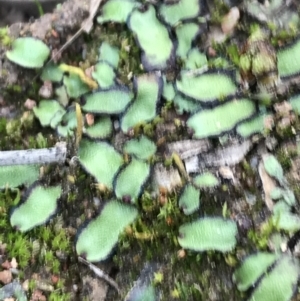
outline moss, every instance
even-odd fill
[[[11,45],[11,44],[13,40],[9,35],[8,32],[8,27],[0,27],[0,46],[3,45],[3,46],[7,46]]]
[[[228,13],[228,8],[224,1],[216,0],[212,0],[213,4],[210,4],[210,5],[215,8],[211,11],[211,20],[210,20],[212,23],[219,24],[223,21],[222,20],[226,13]]]
[[[71,300],[71,298],[70,294],[61,292],[59,290],[58,292],[54,291],[55,292],[51,292],[49,296],[49,301],[67,301]]]
[[[114,261],[120,268],[120,273],[117,280],[123,288],[122,291],[124,295],[130,290],[132,283],[136,280],[139,273],[146,261],[159,261],[163,268],[163,279],[159,287],[162,292],[162,300],[194,300],[209,300],[209,290],[224,291],[224,300],[226,300],[226,296],[232,295],[232,291],[222,285],[222,281],[219,272],[228,269],[223,256],[212,251],[208,257],[204,254],[180,250],[177,240],[178,228],[181,224],[194,220],[198,213],[196,213],[191,216],[186,216],[178,209],[178,193],[166,195],[163,206],[160,201],[164,200],[160,197],[153,199],[149,193],[145,192],[142,196],[140,206],[143,208],[141,217],[136,221],[132,227],[126,229],[125,233],[121,237]],[[217,270],[211,271],[211,263],[219,267]],[[217,285],[211,285],[212,281]]]
[[[276,35],[272,36],[271,41],[271,43],[275,46],[281,46],[283,41],[286,43],[291,41],[296,38],[298,34],[298,30],[295,28],[290,28],[290,30],[287,30],[283,29],[276,32]]]
[[[258,250],[267,250],[268,246],[268,242],[271,235],[273,233],[276,231],[276,226],[273,222],[272,218],[270,218],[264,223],[262,225],[259,230],[255,229],[249,231],[248,234],[248,239],[254,243],[254,244]]]
[[[131,78],[133,74],[137,75],[142,73],[142,69],[140,67],[140,51],[135,42],[132,34],[127,30],[125,25],[113,24],[103,24],[105,25],[98,26],[93,32],[91,37],[93,42],[89,43],[88,47],[87,61],[93,64],[97,61],[98,57],[98,52],[97,50],[100,44],[104,41],[108,42],[112,46],[117,46],[120,50],[119,56],[120,56],[118,71],[118,76],[124,84],[131,84]]]
[[[283,148],[279,148],[277,152],[276,151],[276,156],[280,164],[285,172],[289,171],[289,170],[292,166],[292,160],[291,153],[289,153],[289,151]]]
[[[14,93],[21,93],[23,89],[22,88],[20,85],[14,84],[15,85],[11,85],[6,88],[7,91],[10,91]]]
[[[178,191],[168,195],[154,198],[147,189],[137,204],[141,217],[121,235],[114,258],[115,265],[121,269],[116,279],[120,284],[124,296],[138,276],[145,262],[151,260],[159,262],[163,268],[159,275],[158,288],[162,290],[162,300],[212,300],[214,296],[210,295],[213,291],[225,301],[247,299],[230,286],[232,291],[221,283],[226,283],[240,252],[246,252],[249,248],[266,249],[270,234],[276,231],[276,225],[269,221],[259,228],[248,231],[248,240],[238,245],[239,249],[225,256],[212,252],[199,254],[182,250],[177,241],[178,229],[180,225],[194,219],[199,215],[199,211],[187,218],[178,208]],[[18,233],[10,227],[8,220],[9,207],[18,201],[17,193],[10,191],[0,193],[0,241],[8,244],[7,257],[15,256],[21,267],[31,266],[29,272],[44,272],[57,273],[63,279],[70,279],[78,274],[74,251],[72,247],[74,238],[69,233],[67,227],[77,228],[76,218],[83,221],[88,214],[93,216],[97,208],[91,198],[96,195],[101,201],[111,197],[111,191],[101,189],[97,191],[92,184],[95,180],[79,169],[65,172],[66,166],[48,168],[45,183],[65,181],[64,177],[72,178],[66,185],[65,194],[61,203],[63,218],[55,219],[46,226],[39,227],[26,235]],[[135,42],[132,34],[127,31],[126,26],[115,24],[98,26],[90,36],[85,37],[88,47],[86,59],[79,64],[82,68],[93,65],[98,59],[98,49],[101,42],[106,41],[120,49],[120,57],[118,73],[123,83],[130,84],[132,75],[143,73],[140,63],[140,51]],[[36,123],[25,125],[20,122],[11,122],[0,118],[0,132],[2,136],[0,143],[1,149],[29,147],[34,148],[47,147],[55,143],[54,135],[46,130],[38,128]],[[222,214],[222,205],[224,215],[235,216],[234,204],[238,198],[243,198],[243,193],[229,185],[226,190],[219,189],[202,195],[201,204],[201,214]],[[261,195],[256,185],[247,186],[254,183],[257,175],[248,162],[244,161],[242,168],[242,185],[257,195]],[[216,48],[218,54],[225,55],[236,67],[240,64],[238,47],[227,41]],[[47,295],[48,300],[69,300],[70,296],[64,292],[65,283],[61,280],[55,287],[55,291]],[[154,119],[151,123],[137,125],[135,132],[136,136],[142,133],[154,138],[157,123]],[[215,0],[215,11],[211,22],[219,23],[228,10],[223,1]],[[175,133],[168,133],[166,139],[175,141],[187,136],[185,126],[178,125]],[[285,170],[290,168],[292,155],[286,152],[280,153],[280,148],[276,155]],[[292,30],[288,32],[279,32],[272,40],[275,45],[291,39],[294,35]],[[247,213],[250,217],[260,213],[265,205],[260,199]],[[16,85],[6,89],[6,93],[18,99],[24,88]],[[166,102],[160,116],[165,117],[173,108],[173,102]],[[35,100],[40,83],[35,82],[33,87],[27,92]],[[38,241],[40,250],[35,254],[33,241]],[[56,255],[61,254],[71,260],[66,263]],[[214,65],[218,64],[225,67],[224,60],[215,60]],[[298,182],[295,186],[295,192],[299,198],[300,190]],[[63,58],[66,64],[74,59],[70,56]],[[70,271],[69,274],[62,269],[66,265]],[[154,158],[161,161],[161,154]],[[158,123],[164,122],[164,118],[158,119]],[[180,117],[177,124],[185,120]],[[71,152],[77,153],[71,145]],[[171,158],[167,164],[174,164]],[[114,300],[122,300],[116,295]],[[0,32],[0,45],[3,40]],[[38,264],[30,266],[31,261]],[[14,247],[15,241],[19,249]],[[40,133],[37,140],[36,133]],[[27,141],[25,146],[22,140]],[[285,133],[279,135],[283,138]],[[69,275],[74,271],[74,275]]]

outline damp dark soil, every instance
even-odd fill
[[[109,194],[97,189],[92,177],[86,174],[72,158],[77,155],[74,138],[68,139],[68,151],[66,163],[62,165],[43,166],[43,183],[47,185],[60,183],[63,188],[63,194],[59,204],[58,214],[45,225],[36,228],[24,234],[12,228],[9,222],[10,207],[16,204],[25,191],[22,187],[17,191],[7,189],[0,192],[0,278],[3,285],[15,280],[20,282],[29,300],[85,300],[110,301],[123,300],[148,262],[156,267],[155,285],[161,293],[161,301],[183,300],[238,301],[243,300],[247,297],[238,291],[232,280],[232,274],[244,256],[260,250],[268,250],[268,238],[272,232],[264,231],[266,222],[271,214],[264,201],[263,186],[258,173],[258,163],[263,149],[274,153],[284,168],[286,176],[298,200],[300,196],[300,161],[298,135],[299,126],[295,126],[296,134],[283,137],[272,131],[264,137],[258,135],[252,140],[253,148],[239,164],[231,167],[233,177],[220,177],[221,185],[217,188],[203,192],[199,211],[188,217],[184,216],[177,205],[180,186],[166,196],[159,194],[154,195],[149,184],[138,205],[140,216],[134,227],[128,227],[120,239],[110,258],[96,265],[117,282],[120,289],[120,293],[95,274],[92,269],[79,262],[74,245],[77,231],[85,221],[94,217]],[[24,69],[8,61],[4,53],[9,49],[11,40],[21,36],[32,36],[45,41],[52,51],[57,50],[79,29],[83,21],[89,15],[89,1],[71,0],[63,4],[52,13],[48,13],[31,22],[13,24],[6,30],[0,31],[0,150],[52,147],[60,139],[53,130],[42,128],[29,109],[23,107],[26,99],[41,100],[38,91],[42,83],[39,78],[39,70]],[[231,252],[224,254],[212,251],[201,253],[181,249],[177,240],[179,224],[209,215],[224,216],[236,221],[238,228],[237,247]],[[95,23],[91,35],[81,34],[62,55],[59,61],[88,67],[96,63],[95,55],[102,40],[108,40],[115,44],[126,39],[133,44],[133,37],[124,34],[124,27],[117,25],[106,25],[102,27]],[[186,119],[186,115],[178,116],[173,108],[166,108],[167,114],[163,125],[154,129],[153,138],[174,141],[190,137],[190,133],[181,127],[174,127],[174,119],[183,123]],[[139,72],[139,53],[135,48],[133,55],[120,72],[121,79],[127,83],[130,71]],[[231,1],[215,1],[216,11],[214,23],[218,24],[217,12],[225,14],[227,6],[240,5]],[[14,271],[10,280],[5,280],[3,271]],[[162,159],[166,150],[163,143],[159,154]],[[220,141],[216,138],[212,141],[216,147],[220,145]],[[16,267],[11,263],[14,257],[17,263]],[[299,292],[293,300],[300,300]],[[298,202],[294,212],[299,213]],[[236,40],[244,38],[242,32]],[[228,142],[233,138],[228,134]]]

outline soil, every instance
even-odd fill
[[[184,217],[177,207],[179,188],[169,193],[166,198],[168,206],[161,205],[163,195],[155,195],[153,205],[149,211],[145,210],[152,192],[149,185],[140,204],[142,216],[133,229],[128,228],[121,236],[118,245],[109,259],[96,265],[117,282],[120,290],[120,294],[112,287],[95,275],[91,268],[79,262],[74,245],[77,229],[82,225],[84,220],[92,219],[99,211],[106,194],[96,189],[92,177],[87,175],[77,164],[73,165],[71,158],[76,155],[76,148],[72,139],[68,142],[69,154],[65,165],[45,166],[45,185],[61,183],[63,187],[63,196],[60,203],[59,214],[48,223],[23,235],[9,225],[9,210],[18,198],[17,192],[8,190],[0,193],[0,262],[5,273],[0,278],[0,282],[4,285],[13,280],[19,281],[30,300],[86,300],[109,301],[123,300],[147,264],[153,265],[156,275],[162,274],[163,278],[155,284],[161,293],[161,300],[185,300],[236,301],[243,300],[245,295],[238,291],[232,279],[232,274],[244,256],[260,250],[269,250],[268,239],[265,241],[263,229],[271,213],[265,202],[264,188],[258,172],[258,164],[262,153],[268,151],[275,154],[284,168],[286,176],[298,199],[300,197],[299,180],[300,157],[298,149],[298,139],[299,123],[294,123],[295,135],[279,135],[275,129],[265,136],[257,135],[251,139],[252,150],[238,163],[226,170],[231,176],[220,178],[222,185],[214,190],[204,191],[201,197],[201,209],[191,217]],[[39,146],[36,137],[41,134],[48,147],[53,146],[59,138],[50,130],[41,127],[36,120],[23,122],[25,109],[23,104],[28,97],[39,101],[38,90],[42,84],[38,76],[40,71],[21,68],[6,59],[5,53],[10,47],[0,43],[0,135],[0,150],[35,148]],[[12,24],[8,29],[7,35],[12,39],[25,36],[32,36],[42,40],[50,47],[53,54],[62,47],[79,29],[89,14],[89,1],[70,0],[63,3],[61,7],[36,19],[32,22]],[[181,249],[176,240],[179,225],[198,216],[215,215],[223,215],[237,222],[239,231],[237,248],[226,255],[216,252],[199,253]],[[62,55],[61,61],[89,67],[95,62],[94,54],[98,52],[99,43],[108,37],[116,42],[125,28],[115,25],[100,26],[94,23],[94,28],[90,35],[81,34]],[[184,124],[186,116],[178,116],[172,108],[166,114],[163,126],[156,128],[155,137],[161,138],[167,136],[172,140],[186,138],[187,134],[179,127],[174,127],[174,117]],[[53,241],[62,231],[65,235],[68,246],[63,250],[53,247]],[[131,70],[120,70],[120,77],[126,82],[128,73],[136,68],[139,62],[130,62]],[[22,241],[22,247],[30,253],[21,256],[13,246]],[[88,49],[87,60],[81,57],[80,62],[71,55],[77,53],[83,54]],[[145,234],[146,239],[133,237],[131,231]],[[232,5],[231,1],[218,1],[221,15],[224,3]],[[217,138],[212,141],[215,148],[220,147],[220,142]],[[13,270],[12,266],[13,258],[17,258],[18,266]],[[8,135],[7,124],[16,126]],[[128,138],[120,137],[114,144],[122,142]],[[237,139],[228,135],[229,144]],[[13,271],[11,279],[7,280],[8,271]],[[293,300],[300,300],[300,294],[296,293]],[[244,34],[239,34],[236,39],[245,39]],[[299,214],[299,202],[294,209]],[[160,154],[162,158],[165,150],[163,146]],[[26,189],[20,188],[21,196]],[[218,167],[210,169],[218,172]],[[281,121],[283,117],[278,117],[277,122]],[[158,231],[157,235],[152,235],[154,231]]]

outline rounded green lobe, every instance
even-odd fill
[[[179,206],[183,211],[185,215],[189,215],[193,213],[199,209],[200,203],[200,190],[195,188],[193,185],[189,184],[187,185],[186,185],[179,199]]]
[[[114,176],[123,163],[123,158],[112,146],[105,142],[96,142],[90,141],[86,139],[82,139],[79,148],[78,152],[79,160],[83,167],[92,175],[96,178],[97,182],[102,184],[111,189]]]
[[[250,117],[255,113],[256,109],[254,103],[248,99],[241,99],[237,100],[234,100],[219,106],[213,109],[209,110],[208,109],[200,111],[189,118],[187,122],[187,125],[194,130],[194,136],[197,138],[202,138],[216,136],[222,133],[227,132],[231,130],[240,122]]]
[[[46,188],[40,185],[34,187],[27,198],[24,203],[23,203],[14,210],[10,218],[11,225],[21,231],[24,232],[29,230],[36,226],[40,225],[46,222],[49,218],[49,217],[55,213],[57,206],[57,201],[61,194],[61,187],[59,186]]]
[[[135,34],[139,44],[140,48],[143,50],[142,61],[145,70],[150,71],[158,69],[163,69],[168,67],[168,62],[172,57],[174,48],[167,29],[156,17],[156,12],[153,6],[149,5],[146,10],[142,11],[138,9],[134,9],[129,18],[128,24],[130,28]]]
[[[240,291],[245,291],[249,289],[267,270],[278,258],[279,256],[275,254],[269,253],[260,252],[250,256],[246,258],[242,264],[235,272],[232,279],[236,282],[237,286]]]
[[[24,38],[19,38],[15,40],[12,44],[12,50],[7,51],[6,55],[9,60],[23,67],[32,68],[41,68],[44,64],[50,54],[50,50],[48,46],[40,40],[30,37],[26,37]]]
[[[95,262],[103,260],[107,258],[115,245],[117,243],[119,234],[123,231],[125,227],[134,221],[138,214],[138,211],[132,206],[122,204],[115,200],[106,203],[99,216],[90,222],[81,232],[76,243],[76,251],[81,256],[85,256],[88,261]]]
[[[294,293],[295,288],[298,281],[299,274],[300,272],[298,259],[292,257],[288,255],[282,255],[273,269],[268,273],[264,277],[254,291],[249,300],[250,301],[263,301],[267,300],[278,301],[286,301],[290,300]]]
[[[156,115],[156,109],[157,103],[160,98],[161,94],[161,90],[162,80],[156,73],[149,73],[138,76],[135,81],[136,87],[136,96],[132,103],[128,107],[123,116],[121,122],[121,127],[123,132],[127,132],[136,125],[140,123],[147,122],[151,121]]]
[[[124,144],[123,151],[126,153],[133,155],[137,158],[142,160],[146,160],[148,159],[155,154],[157,148],[154,142],[148,139],[146,136],[142,135],[137,139],[133,139],[128,141]]]
[[[178,2],[174,1],[174,4],[162,4],[160,7],[159,13],[168,24],[173,25],[174,25],[182,20],[187,19],[189,19],[197,17],[203,9],[201,5],[199,0],[179,0]]]
[[[281,77],[285,77],[294,76],[300,73],[300,59],[299,55],[300,49],[300,39],[293,44],[281,49],[277,52],[277,60],[279,76]]]
[[[222,219],[217,217],[215,218],[203,218],[193,222],[186,224],[182,225],[179,229],[179,234],[178,241],[181,247],[186,249],[190,249],[196,251],[203,251],[214,250],[222,252],[226,252],[230,251],[235,247],[236,243],[237,227],[234,221]]]
[[[135,159],[131,159],[133,160],[117,175],[116,182],[114,190],[116,195],[119,199],[130,196],[131,203],[135,203],[141,191],[142,187],[148,178],[150,173],[150,165],[143,161]]]
[[[216,72],[212,73],[206,73],[199,75],[192,75],[188,72],[182,72],[180,79],[176,79],[176,84],[178,91],[186,96],[198,101],[205,103],[214,102],[218,100],[221,100],[233,95],[237,92],[237,87],[235,83],[229,75],[225,73],[220,73]]]

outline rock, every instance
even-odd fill
[[[11,271],[7,270],[3,270],[5,271],[1,271],[0,274],[0,282],[4,283],[2,284],[7,284],[11,282],[12,280],[12,275]]]

